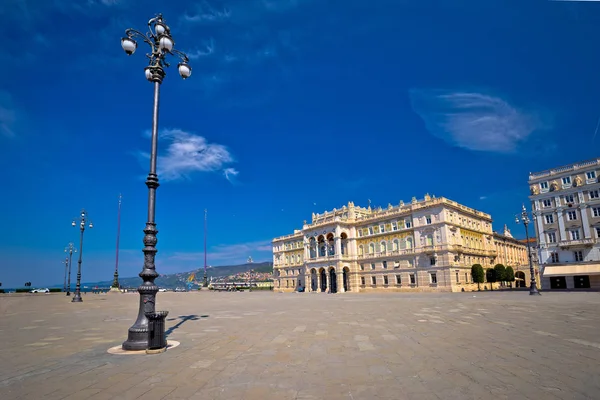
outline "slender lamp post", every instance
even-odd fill
[[[121,209],[122,197],[120,193],[119,197],[118,208],[118,224],[117,228],[116,249],[116,263],[115,268],[114,277],[111,289],[113,291],[118,291],[120,287],[118,279],[118,272],[119,252],[120,230]]]
[[[81,294],[80,290],[81,286],[81,274],[82,254],[83,238],[87,220],[88,220],[88,215],[84,208],[82,210],[79,217],[80,237],[79,257],[78,262],[78,270],[77,275],[76,288],[72,302],[82,302]],[[77,226],[76,220],[73,220],[72,225],[73,227]],[[89,228],[93,228],[93,223],[89,221]]]
[[[148,30],[146,34],[130,28],[125,31],[126,37],[121,39],[122,48],[128,55],[132,55],[137,47],[137,42],[133,39],[139,39],[149,45],[151,51],[147,56],[150,64],[145,68],[145,78],[154,84],[154,94],[152,128],[150,163],[150,170],[146,182],[148,189],[148,217],[144,231],[144,266],[139,275],[143,281],[138,290],[140,297],[139,309],[137,319],[128,331],[128,338],[122,345],[123,350],[144,350],[148,348],[148,320],[145,313],[155,312],[156,294],[159,290],[154,281],[158,276],[155,267],[155,261],[157,238],[157,232],[155,218],[156,190],[159,185],[157,173],[157,153],[159,101],[160,86],[165,75],[165,68],[169,66],[166,60],[167,55],[177,56],[181,61],[178,65],[178,70],[183,80],[191,76],[191,69],[187,55],[174,49],[174,42],[169,29],[161,15],[161,13],[148,21]]]
[[[71,284],[71,273],[72,257],[73,253],[77,253],[77,249],[75,248],[73,243],[69,243],[67,247],[66,247],[64,251],[69,254],[68,261],[68,280],[66,294],[68,296],[70,296]]]
[[[530,277],[531,275],[530,284],[530,295],[538,295],[540,294],[537,288],[531,252],[528,230],[528,226],[531,221],[530,220],[527,211],[523,203],[521,215],[517,215],[515,220],[517,224],[521,223],[525,226],[527,245],[529,266],[530,268]]]
[[[204,212],[204,270],[203,283],[203,287],[207,287],[208,285],[207,272],[207,209],[205,209]]]
[[[64,280],[63,291],[66,292],[67,290],[67,273],[69,261],[69,258],[67,257],[64,258],[66,259],[62,262],[65,266]]]

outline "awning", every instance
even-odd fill
[[[551,266],[546,266],[543,271],[543,277],[561,276],[584,275],[600,275],[600,264],[577,264],[573,265]]]

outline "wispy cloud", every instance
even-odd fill
[[[214,7],[207,1],[203,1],[196,6],[194,12],[190,13],[185,13],[183,17],[184,21],[196,23],[201,22],[219,22],[228,19],[231,15],[231,10],[226,7]]]
[[[480,195],[479,200],[485,200],[489,197],[485,196],[481,196]]]
[[[233,182],[233,180],[239,173],[240,172],[235,169],[230,167],[229,168],[225,168],[223,171],[223,173],[225,177],[228,181]]]
[[[235,161],[233,157],[225,145],[213,143],[208,143],[204,137],[178,129],[165,129],[159,133],[159,140],[168,142],[165,153],[165,155],[158,155],[158,172],[161,179],[168,181],[183,179],[189,179],[192,174],[196,172],[213,172],[222,171],[228,180],[227,175],[232,176],[237,175],[239,171],[227,166]],[[139,155],[147,159],[150,154],[143,152],[138,152]]]
[[[526,141],[535,130],[541,128],[541,124],[534,115],[518,109],[508,103],[501,98],[481,93],[456,91],[411,89],[410,98],[413,109],[424,121],[429,132],[453,145],[471,150],[504,153],[513,153],[518,149],[519,145]]]
[[[267,99],[273,96],[268,92],[275,81],[279,87],[281,79],[289,79],[297,66],[294,60],[301,56],[302,50],[300,44],[308,35],[310,23],[304,18],[292,18],[296,12],[309,13],[305,6],[318,3],[314,0],[203,0],[188,10],[179,20],[181,28],[195,37],[211,37],[209,45],[184,49],[191,59],[201,59],[202,63],[196,63],[201,72],[195,73],[196,77],[202,76],[216,77],[216,79],[194,79],[191,84],[199,87],[199,92],[203,96],[209,97],[213,105],[218,104],[225,107],[256,107],[265,101],[256,102],[257,93],[255,89],[247,89],[247,82],[262,81],[264,89],[259,95]],[[237,96],[224,95],[229,89],[234,89]],[[310,46],[310,40],[302,42]]]
[[[0,135],[11,138],[16,136],[14,129],[15,124],[17,119],[16,114],[15,108],[10,93],[0,90]]]
[[[204,49],[198,49],[191,51],[189,51],[186,53],[191,60],[193,60],[213,54],[215,49],[214,44],[214,40],[211,38],[208,42],[204,44]]]

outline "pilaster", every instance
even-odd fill
[[[556,210],[559,227],[559,237],[560,235],[559,241],[562,240],[567,240],[571,239],[567,237],[566,233],[564,220],[563,207],[558,207]]]
[[[589,221],[588,216],[588,207],[590,207],[586,204],[581,204],[579,208],[580,208],[582,224],[584,233],[584,238],[588,239],[591,238],[591,233]]]

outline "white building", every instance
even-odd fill
[[[453,291],[472,290],[478,286],[472,283],[471,268],[472,264],[480,264],[485,268],[493,267],[497,254],[493,237],[491,216],[445,198],[437,198],[426,195],[424,199],[419,201],[415,198],[409,203],[374,209],[359,207],[350,201],[347,206],[320,214],[313,214],[311,223],[304,222],[302,229],[273,240],[273,254],[275,289],[283,291],[293,291],[301,288],[308,292],[321,292],[416,291]]]
[[[543,273],[543,289],[600,289],[600,249],[599,245],[600,229],[600,185],[598,177],[600,170],[600,158],[530,174],[529,180],[532,208],[540,253],[539,262]]]

